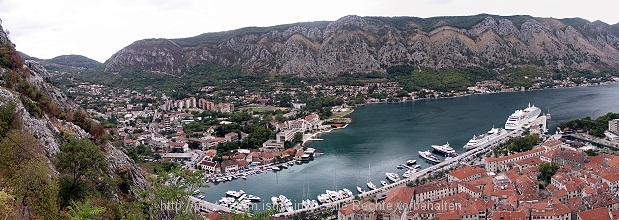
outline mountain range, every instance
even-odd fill
[[[191,69],[202,66],[238,66],[245,74],[258,74],[314,76],[373,71],[384,72],[391,66],[402,65],[436,68],[459,68],[478,67],[492,69],[507,67],[539,67],[549,69],[573,71],[578,70],[591,70],[595,72],[616,71],[619,67],[619,24],[610,25],[600,21],[591,22],[580,18],[570,18],[562,19],[533,17],[524,15],[504,16],[482,14],[473,16],[419,18],[415,17],[374,17],[346,16],[334,21],[323,21],[289,24],[270,27],[248,27],[230,31],[203,34],[193,37],[178,39],[149,39],[139,40],[118,51],[103,64],[102,70],[106,72],[135,71],[146,71],[180,75]]]

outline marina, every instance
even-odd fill
[[[386,178],[385,172],[394,172],[401,176],[409,169],[397,170],[397,166],[417,157],[417,151],[428,151],[432,144],[448,142],[460,155],[447,162],[441,162],[436,165],[450,164],[468,153],[463,148],[473,135],[485,134],[495,125],[503,125],[509,115],[531,103],[551,110],[553,119],[547,123],[549,128],[557,127],[558,122],[588,116],[595,117],[619,108],[619,104],[612,101],[619,98],[619,85],[606,86],[483,95],[478,95],[453,99],[421,100],[406,103],[374,104],[358,107],[351,116],[354,122],[346,128],[319,135],[320,141],[305,144],[325,154],[308,163],[299,163],[277,172],[265,172],[248,175],[246,181],[240,178],[225,182],[211,183],[209,188],[200,189],[204,194],[207,201],[216,202],[230,189],[237,190],[241,189],[264,199],[259,203],[254,203],[257,210],[262,210],[267,204],[272,196],[284,195],[300,208],[304,198],[303,193],[310,196],[305,198],[315,199],[327,189],[333,190],[335,181],[339,192],[342,188],[355,189],[358,184],[368,193],[372,193],[360,179],[367,179],[368,175],[378,187],[377,191],[381,191],[393,186]],[[422,169],[406,181],[427,170],[434,164],[424,160],[417,159],[416,164],[421,165]],[[310,190],[303,190],[303,185],[312,185]],[[454,116],[458,116],[459,123],[453,124]],[[372,171],[366,172],[370,163]],[[608,103],[601,106],[594,103]],[[444,161],[444,157],[439,155],[440,160]],[[374,115],[383,115],[380,119]],[[468,152],[476,152],[477,148]]]

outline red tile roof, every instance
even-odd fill
[[[602,208],[591,209],[593,210],[582,211],[578,213],[578,216],[583,220],[611,220],[611,217],[608,208],[604,207],[600,207]]]
[[[468,177],[478,174],[484,173],[486,170],[483,168],[474,168],[470,166],[467,165],[452,171],[448,174],[460,180],[462,180]]]

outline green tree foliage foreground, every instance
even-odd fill
[[[94,190],[98,187],[99,181],[98,177],[102,176],[103,170],[108,165],[103,154],[100,150],[98,146],[88,139],[84,139],[68,138],[65,144],[61,146],[59,154],[57,152],[54,162],[56,167],[62,174],[59,181],[60,192],[59,193],[61,207],[66,207],[73,201],[80,201],[86,197],[90,191]]]

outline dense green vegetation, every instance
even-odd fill
[[[539,174],[538,179],[539,179],[546,182],[547,184],[550,183],[551,179],[552,176],[556,173],[559,168],[559,165],[553,162],[550,163],[546,162],[542,162],[539,166],[538,170]]]
[[[608,129],[608,121],[615,119],[619,119],[619,113],[607,113],[607,114],[599,117],[594,120],[590,117],[586,117],[581,119],[578,119],[560,123],[559,126],[563,131],[571,130],[572,131],[582,131],[594,136],[599,137],[604,137],[604,131]]]
[[[394,66],[387,69],[388,78],[399,83],[405,91],[419,91],[422,89],[429,89],[442,92],[459,91],[466,91],[467,87],[475,85],[475,82],[497,78],[497,74],[495,71],[481,68],[469,68],[465,69],[447,68],[442,69],[424,68],[420,68],[408,65],[402,65],[400,66]]]

